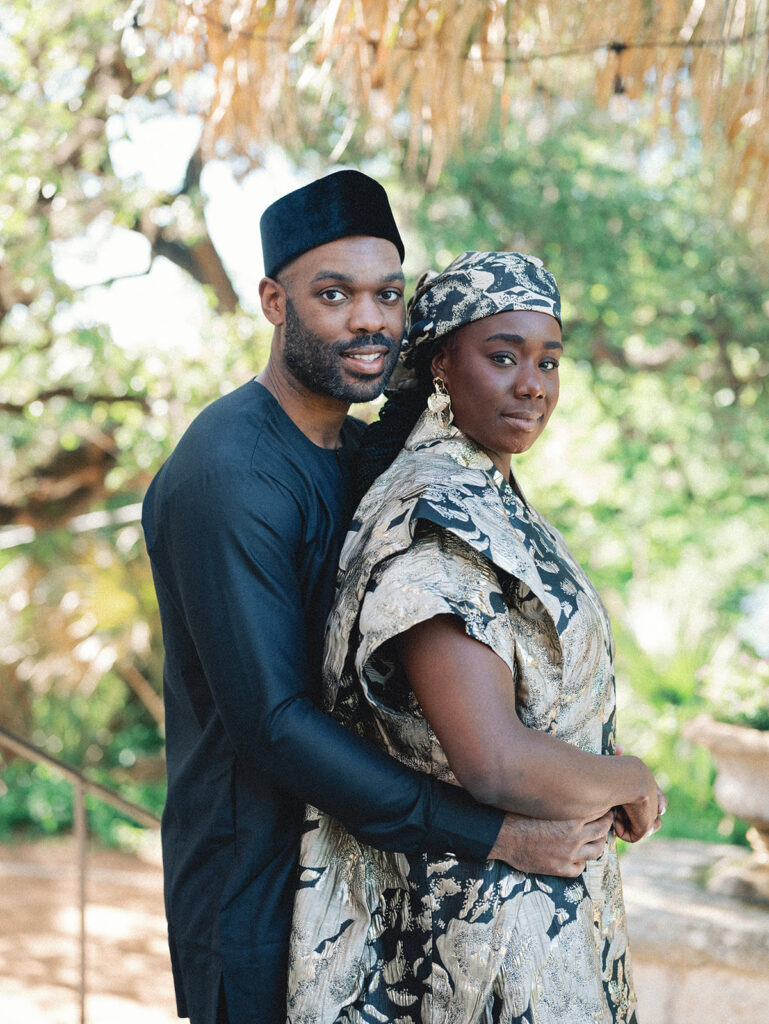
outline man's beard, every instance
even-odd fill
[[[400,349],[400,341],[380,332],[329,343],[324,341],[310,330],[299,317],[290,299],[286,296],[286,318],[284,328],[283,358],[286,365],[296,379],[310,391],[332,397],[348,403],[369,401],[381,394],[394,368]],[[346,379],[341,355],[347,351],[373,345],[384,346],[389,350],[384,358],[384,368],[382,374],[375,376],[361,376],[357,381]],[[354,370],[349,369],[346,374],[354,374]]]

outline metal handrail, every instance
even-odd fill
[[[47,764],[57,770],[69,781],[82,787],[83,792],[91,794],[142,824],[150,828],[159,828],[161,819],[144,808],[125,799],[109,788],[89,778],[81,771],[42,750],[42,749],[0,726],[0,745],[29,760]]]
[[[86,1024],[86,931],[85,910],[87,894],[87,819],[85,805],[85,794],[90,794],[149,828],[160,828],[160,819],[144,808],[125,799],[109,788],[89,778],[81,771],[53,756],[21,737],[0,726],[0,746],[30,761],[50,766],[62,775],[73,787],[73,807],[74,829],[78,851],[80,928],[79,933],[80,944],[79,985],[80,1024]]]

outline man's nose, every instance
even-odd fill
[[[373,333],[383,330],[386,324],[383,308],[374,295],[358,295],[350,305],[349,327],[352,333]]]

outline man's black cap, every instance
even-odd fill
[[[309,250],[344,237],[360,235],[384,238],[395,244],[402,262],[405,250],[393,216],[385,189],[374,179],[356,170],[342,170],[319,179],[278,199],[264,211],[260,223],[265,275],[272,278],[288,263]]]

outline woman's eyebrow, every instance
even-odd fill
[[[526,339],[522,336],[505,332],[498,332],[485,338],[484,342],[499,340],[505,341],[513,344],[520,345],[525,344]],[[563,349],[562,343],[557,340],[552,340],[544,342],[544,347],[548,349]]]

